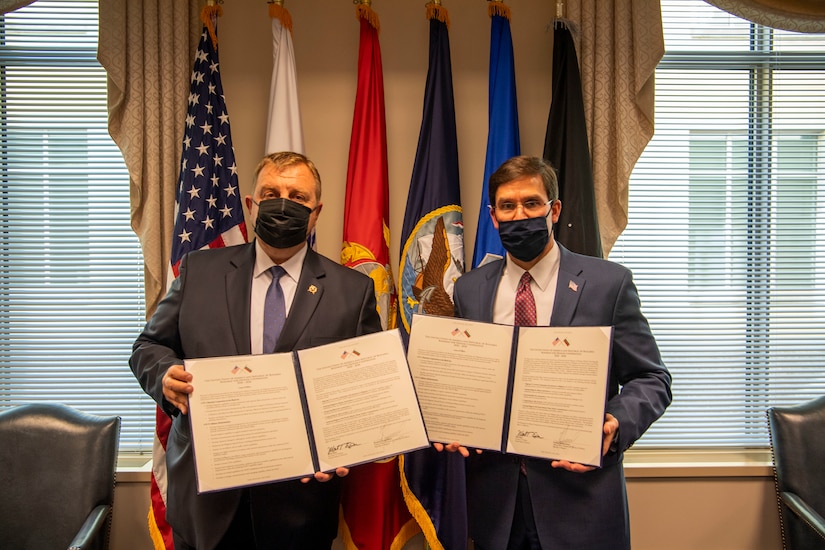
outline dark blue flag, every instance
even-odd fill
[[[400,268],[399,327],[405,336],[409,333],[413,313],[453,316],[452,292],[455,280],[464,272],[463,226],[460,202],[458,154],[447,11],[440,5],[428,4],[427,13],[430,23],[429,63],[420,136],[410,186],[401,240]],[[402,485],[408,508],[420,526],[430,547],[435,549],[464,550],[467,545],[467,525],[464,468],[464,458],[456,453],[438,453],[430,448],[403,456],[402,462]]]
[[[520,154],[520,145],[512,37],[510,27],[510,9],[500,1],[488,2],[488,8],[491,18],[491,30],[488,109],[488,137],[482,194],[473,257],[472,267],[478,267],[488,255],[492,256],[503,257],[505,253],[496,229],[493,227],[489,212],[488,181],[491,174],[505,161]]]
[[[596,206],[594,186],[579,68],[574,42],[567,23],[559,19],[555,23],[553,57],[552,100],[547,126],[543,157],[557,169],[562,212],[555,230],[555,238],[567,248],[575,252],[597,257],[603,257]]]
[[[458,153],[448,28],[445,22],[431,17],[430,22],[430,50],[422,120],[417,151],[408,196],[401,238],[400,271],[399,327],[408,334],[413,312],[449,316],[453,315],[452,291],[454,282],[464,271],[463,231],[462,210],[460,202]],[[441,13],[447,10],[439,6]]]

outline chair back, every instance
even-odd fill
[[[0,499],[0,548],[29,549],[68,548],[94,507],[100,505],[113,506],[115,470],[120,428],[120,417],[103,417],[82,413],[65,405],[50,403],[20,405],[0,412],[0,485],[2,492]],[[111,521],[110,512],[96,542],[96,548],[107,548]]]
[[[789,509],[781,497],[786,493],[793,493],[820,515],[825,516],[825,396],[798,405],[783,407],[772,407],[767,411],[782,536],[784,548],[802,549],[825,548],[825,539]]]

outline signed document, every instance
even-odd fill
[[[326,471],[376,460],[430,446],[399,332],[394,329],[304,350],[298,352],[306,398],[311,419],[320,470]]]
[[[513,331],[512,326],[490,324],[445,317],[415,314],[412,321],[408,352],[409,363],[430,440],[437,442],[459,442],[466,446],[483,449],[500,450],[502,445],[502,428],[507,401]]]
[[[408,358],[430,440],[440,442],[458,442],[465,446],[549,459],[567,460],[600,467],[604,417],[612,335],[612,327],[513,327],[446,317],[414,315],[411,327]]]
[[[317,471],[326,471],[381,459],[428,446],[429,443],[398,330],[391,330],[289,353],[184,360],[185,369],[192,373],[195,390],[189,397],[189,411],[199,493],[221,490],[310,476]]]
[[[312,475],[314,471],[310,444],[308,440],[301,397],[292,353],[185,360],[186,371],[192,372],[195,390],[189,397],[189,411],[199,493]]]
[[[612,333],[611,327],[519,327],[506,452],[522,455],[565,460],[593,466],[601,466],[606,393]]]

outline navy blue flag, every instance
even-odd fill
[[[425,91],[422,121],[402,232],[399,303],[399,327],[405,336],[409,333],[413,313],[454,316],[452,297],[454,282],[464,271],[463,226],[460,200],[458,154],[447,10],[437,4],[427,4],[427,13],[430,23],[429,65]],[[402,486],[408,509],[421,528],[431,549],[464,550],[467,545],[467,524],[464,467],[464,458],[456,453],[438,453],[429,448],[402,456]]]
[[[429,68],[427,76],[422,120],[417,151],[410,184],[401,238],[401,245],[399,326],[408,335],[413,313],[422,313],[453,316],[452,293],[454,282],[464,271],[463,226],[459,184],[458,152],[448,28],[445,21],[430,18]],[[438,12],[447,12],[441,5]]]
[[[189,251],[204,248],[214,248],[248,242],[234,154],[230,132],[229,120],[219,70],[218,53],[205,27],[198,48],[191,78],[176,204],[176,217],[171,256],[172,276],[177,277],[180,260]]]
[[[559,20],[555,22],[553,56],[552,99],[547,126],[543,157],[557,169],[562,212],[555,230],[555,238],[567,248],[575,252],[597,257],[603,257],[595,198],[594,184],[582,93],[581,80],[574,41],[566,22]]]
[[[491,30],[488,109],[488,137],[484,177],[472,266],[477,267],[487,259],[493,259],[504,256],[505,252],[497,232],[492,223],[489,212],[488,183],[490,175],[505,161],[520,154],[520,143],[512,37],[510,26],[510,12],[508,7],[499,1],[492,1],[487,3],[491,19]]]

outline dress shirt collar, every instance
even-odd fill
[[[560,255],[558,243],[554,242],[554,244],[546,256],[533,266],[529,271],[534,282],[541,292],[546,292],[556,279],[558,273],[560,261]],[[503,278],[508,286],[515,292],[518,286],[521,276],[526,271],[514,263],[507,254]]]
[[[299,280],[304,260],[307,254],[308,246],[305,244],[302,248],[286,261],[279,265],[285,270],[287,275],[296,282]],[[256,257],[253,278],[257,278],[276,264],[272,260],[261,247],[258,239],[255,239]]]

